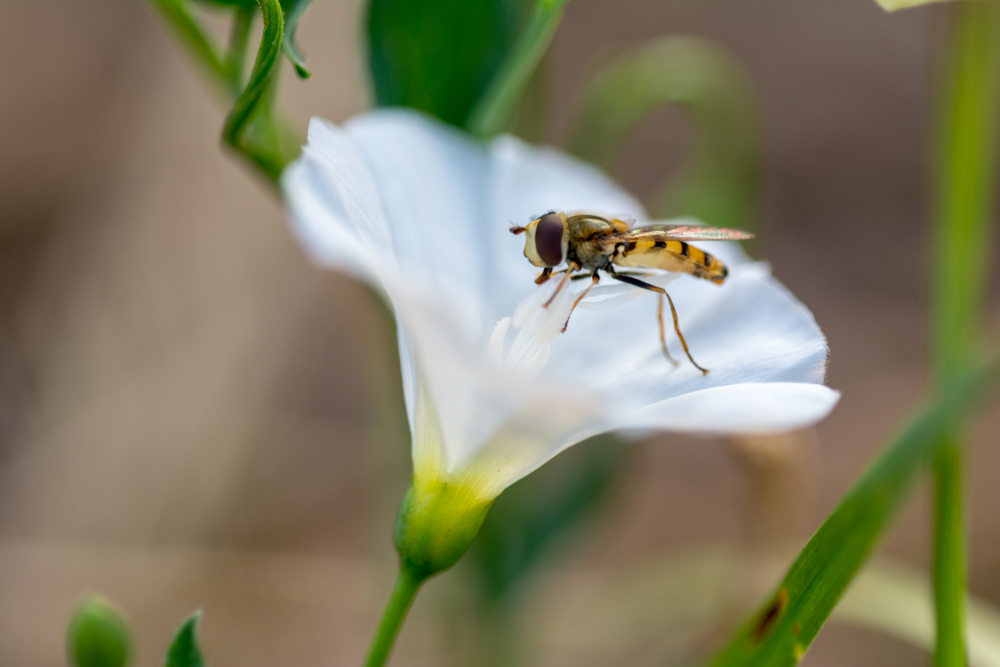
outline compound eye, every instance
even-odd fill
[[[539,219],[535,232],[535,243],[538,256],[547,266],[556,266],[563,261],[563,249],[562,244],[565,224],[561,216],[555,213],[549,213]]]

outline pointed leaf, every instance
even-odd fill
[[[201,612],[197,611],[184,622],[177,632],[167,653],[165,667],[206,667],[197,639],[197,627],[201,617]]]

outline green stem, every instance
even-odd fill
[[[249,40],[249,36],[255,11],[249,7],[238,7],[235,11],[230,37],[229,51],[226,58],[226,65],[233,88],[233,94],[234,98],[238,97],[243,85],[243,71]]]
[[[956,3],[942,98],[938,206],[932,264],[937,270],[932,295],[935,369],[939,385],[946,390],[967,367],[979,348],[979,328],[989,274],[989,253],[994,212],[994,187],[997,171],[997,115],[1000,110],[1000,4],[992,1]],[[962,439],[958,427],[953,425],[941,440],[933,461],[935,497],[934,576],[937,639],[934,663],[936,667],[960,667],[966,665],[964,619],[966,568],[962,467]]]
[[[228,91],[232,89],[229,66],[197,20],[189,12],[185,0],[148,0],[173,30],[181,41],[189,48],[199,62],[209,73],[215,82]]]
[[[384,612],[378,631],[372,643],[365,667],[381,667],[385,664],[404,620],[410,608],[419,589],[425,578],[418,575],[404,565],[401,570],[392,594]]]
[[[523,91],[544,56],[562,18],[567,0],[537,0],[531,12],[526,26],[508,54],[504,62],[487,89],[472,111],[466,126],[469,131],[478,136],[488,138],[505,130]]]
[[[936,451],[934,464],[935,512],[934,579],[937,631],[937,639],[934,663],[936,667],[962,667],[966,664],[965,655],[964,609],[965,605],[965,544],[962,483],[962,455],[959,442],[949,437]]]
[[[948,384],[978,352],[978,329],[988,281],[997,166],[997,123],[1000,95],[1000,2],[984,1],[954,3],[954,22],[945,74],[939,134],[939,165],[935,241],[932,247],[932,266],[936,269],[933,284],[935,364],[938,381]]]

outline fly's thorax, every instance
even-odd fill
[[[569,245],[569,231],[564,214],[550,212],[531,222],[524,228],[525,234],[525,244],[524,255],[532,264],[538,267],[554,267],[560,264],[566,259]]]
[[[611,264],[615,249],[592,239],[571,243],[569,253],[569,259],[575,261],[583,270],[590,271],[597,269],[604,269]]]

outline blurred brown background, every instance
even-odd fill
[[[65,622],[81,594],[99,590],[126,609],[136,630],[139,665],[157,665],[174,627],[195,607],[206,610],[202,636],[211,665],[358,665],[392,577],[391,520],[406,483],[406,452],[370,402],[379,390],[370,373],[390,368],[391,333],[365,289],[310,267],[291,239],[275,198],[218,147],[223,111],[141,1],[3,0],[0,27],[0,401],[0,666],[62,666]],[[630,46],[664,34],[685,33],[716,39],[745,65],[757,89],[767,133],[766,254],[779,278],[812,309],[831,342],[829,384],[843,392],[842,402],[801,454],[802,487],[782,502],[802,536],[814,529],[924,392],[926,378],[927,164],[932,58],[941,28],[941,7],[886,15],[869,0],[761,1],[573,0],[555,41],[549,63],[553,142],[561,140],[581,87],[599,64]],[[755,537],[747,515],[755,490],[744,461],[723,443],[666,437],[639,446],[616,496],[574,551],[553,558],[561,570],[600,584],[677,551],[712,545],[739,547]],[[316,0],[300,32],[315,76],[307,84],[285,77],[282,103],[301,128],[312,114],[340,121],[367,107],[358,0]],[[977,427],[971,462],[971,592],[1000,607],[999,411],[995,409]],[[627,188],[647,199],[690,145],[683,115],[665,111],[634,135],[616,175]],[[804,665],[926,664],[922,651],[876,633],[834,625],[823,631]],[[438,665],[450,639],[436,622],[459,578],[432,582],[403,633],[397,665]],[[928,505],[923,489],[890,538],[886,553],[918,567],[928,565]],[[573,620],[555,599],[553,624]],[[658,664],[641,651],[622,664]]]

